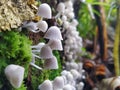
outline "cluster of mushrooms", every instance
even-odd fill
[[[63,38],[64,48],[63,46],[64,50],[64,54],[68,62],[64,63],[67,64],[64,66],[65,68],[66,69],[61,72],[61,76],[57,76],[53,81],[49,80],[45,80],[42,84],[39,85],[38,89],[41,90],[83,90],[84,84],[81,80],[85,78],[84,74],[83,76],[84,71],[82,67],[82,63],[81,62],[77,63],[74,61],[79,58],[79,54],[81,53],[82,43],[82,39],[79,35],[79,32],[77,30],[78,21],[75,19],[74,15],[73,2],[71,0],[67,0],[69,1],[61,2],[59,3],[57,7],[58,14],[54,17],[57,18],[58,18],[62,21],[63,29],[62,27]]]
[[[52,50],[61,50],[59,51],[63,50],[63,49],[62,45],[61,40],[63,40],[60,29],[56,26],[52,26],[48,28],[48,26],[47,22],[42,19],[44,18],[51,19],[52,17],[52,12],[50,6],[46,3],[44,3],[40,5],[38,9],[37,15],[41,17],[40,21],[36,22],[28,21],[30,22],[26,21],[22,23],[24,24],[18,29],[21,30],[23,29],[21,28],[25,28],[30,31],[34,33],[37,33],[41,31],[41,32],[45,33],[44,37],[42,37],[49,40],[48,43],[41,42],[36,45],[31,46],[32,54],[32,59],[30,63],[30,65],[31,65],[40,70],[45,69],[58,69],[58,65],[57,58],[53,55]],[[11,84],[14,88],[19,88],[21,86],[24,76],[24,67],[18,65],[10,64],[12,65],[8,65],[5,69],[5,74],[7,78]],[[44,60],[44,67],[42,68],[35,64],[35,62],[36,58],[42,60]]]
[[[66,58],[65,66],[63,66],[64,70],[62,71],[60,76],[58,76],[53,80],[46,80],[38,86],[38,89],[41,90],[83,90],[84,84],[81,80],[86,78],[86,76],[84,74],[85,72],[83,68],[82,69],[83,66],[81,62],[76,62],[75,60],[79,59],[80,53],[81,53],[82,43],[82,39],[79,35],[79,33],[77,30],[78,21],[75,18],[73,4],[74,0],[68,0],[64,2],[60,2],[57,7],[57,15],[53,18],[58,19],[60,19],[62,23],[62,27],[60,28],[57,26],[52,26],[48,27],[48,23],[43,19],[51,19],[52,17],[52,12],[50,6],[46,3],[41,4],[37,9],[38,9],[37,15],[41,17],[41,19],[37,22],[27,21],[23,22],[23,24],[19,29],[19,31],[23,30],[20,28],[25,28],[31,32],[36,33],[43,32],[44,34],[43,38],[47,39],[48,41],[47,43],[43,42],[38,43],[37,45],[33,45],[31,46],[32,54],[32,59],[30,63],[30,65],[40,70],[47,69],[59,69],[57,59],[54,55],[53,52],[53,50],[57,50],[62,51],[63,49],[65,60]],[[11,85],[15,88],[19,88],[21,85],[23,81],[24,75],[24,71],[25,71],[24,67],[17,65],[11,64],[6,67],[4,72]],[[112,78],[104,79],[95,90],[115,90],[116,87],[120,85],[119,81],[120,79],[120,77],[114,77]],[[37,59],[44,60],[44,67],[41,67],[35,64],[35,62]],[[63,40],[63,47],[61,40]],[[82,0],[80,1],[84,2],[86,1]],[[63,33],[63,37],[62,35],[61,33]]]
[[[78,33],[77,28],[78,22],[75,18],[73,4],[74,3],[70,0],[63,2],[61,2],[59,3],[57,9],[57,10],[60,14],[61,19],[63,23],[63,28],[62,32],[64,33],[63,37],[64,41],[64,45],[63,49],[64,47],[64,52],[65,56],[68,61],[73,61],[79,58],[81,52],[82,44],[82,39],[79,35],[79,31]]]
[[[71,71],[64,70],[61,72],[61,76],[57,76],[53,81],[47,80],[46,80],[41,84],[39,85],[38,89],[41,90],[83,90],[84,84],[84,83],[79,81],[79,83],[76,81],[78,80],[82,78],[83,78],[81,74],[81,71],[80,73],[76,70],[74,69],[69,70]]]

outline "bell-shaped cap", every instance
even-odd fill
[[[31,46],[32,49],[40,49],[46,44],[43,42],[41,42],[36,45]]]
[[[50,80],[46,80],[40,85],[39,85],[38,89],[41,90],[53,90],[52,82]]]
[[[73,69],[70,70],[70,71],[73,76],[74,79],[76,80],[80,75],[77,70]]]
[[[53,39],[54,40],[49,40],[49,42],[47,43],[50,47],[52,50],[58,50],[62,51],[63,49],[62,45],[61,40]]]
[[[65,7],[64,3],[60,2],[62,3],[59,3],[57,7],[57,11],[61,13],[64,13],[65,9]]]
[[[47,69],[58,69],[58,64],[57,59],[54,55],[53,57],[45,60],[44,64],[44,68]]]
[[[68,73],[68,71],[67,70],[63,70],[61,73],[62,76],[66,76]]]
[[[68,8],[73,7],[73,4],[71,0],[67,1],[64,3],[67,9]]]
[[[43,32],[46,32],[48,28],[48,25],[46,21],[39,21],[37,24],[38,29]]]
[[[62,76],[59,76],[55,78],[53,82],[53,86],[54,90],[61,89],[64,87],[64,80]]]
[[[44,36],[44,38],[49,39],[56,39],[63,40],[60,30],[57,26],[51,26],[47,31]]]
[[[29,31],[36,32],[38,28],[36,23],[32,22],[26,23],[28,22],[24,22],[22,28],[27,28]]]
[[[42,17],[44,18],[48,18],[49,20],[52,16],[52,14],[51,7],[46,3],[44,3],[40,5],[38,9],[38,13],[37,14]]]
[[[41,48],[40,57],[43,59],[48,59],[53,57],[52,50],[50,47],[51,46],[45,45]]]
[[[71,82],[72,80],[73,82],[73,75],[69,72],[66,76],[67,80]]]
[[[72,90],[72,86],[69,84],[68,84],[64,86],[63,89],[64,90]]]
[[[5,69],[5,71],[4,71],[6,76],[10,83],[14,88],[19,88],[21,85],[23,80],[24,74],[24,68],[18,65],[10,64],[12,65],[8,65]]]
[[[76,27],[78,25],[78,21],[75,19],[73,19],[71,23],[71,25]]]

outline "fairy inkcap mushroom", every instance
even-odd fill
[[[57,76],[54,80],[53,82],[53,86],[54,90],[61,89],[64,87],[64,80],[62,76]]]
[[[54,40],[48,40],[50,41],[46,44],[49,45],[52,50],[58,50],[62,51],[63,49],[62,45],[61,40],[57,39],[59,40],[56,39],[52,39]]]
[[[38,52],[40,52],[42,47],[46,44],[43,42],[41,42],[36,45],[31,46],[32,50],[33,53]]]
[[[57,59],[54,55],[53,57],[45,60],[44,64],[44,68],[47,69],[58,69],[58,64]]]
[[[23,28],[25,28],[32,32],[37,33],[41,30],[38,30],[37,24],[33,22],[27,22],[29,23],[25,22],[22,27]]]
[[[56,39],[63,40],[60,30],[57,26],[51,26],[47,31],[44,36],[44,38],[49,39]]]
[[[46,21],[42,21],[42,20],[38,22],[37,25],[38,29],[43,32],[46,32],[48,28],[48,25]]]
[[[46,80],[40,85],[39,85],[38,89],[41,90],[53,90],[52,82],[50,80]]]
[[[65,7],[64,3],[60,2],[62,3],[59,3],[57,7],[57,11],[61,13],[64,13],[65,9]]]
[[[48,59],[53,57],[52,50],[50,47],[51,46],[45,45],[41,48],[40,55],[40,57],[43,59]]]
[[[70,71],[73,76],[74,79],[76,80],[79,76],[80,75],[76,69],[71,69]]]
[[[49,20],[52,16],[52,14],[51,7],[46,3],[44,3],[40,5],[38,9],[38,13],[37,14],[42,17],[44,18],[48,18]]]
[[[9,65],[5,68],[5,72],[4,70],[6,76],[10,83],[14,88],[19,88],[21,85],[23,80],[24,74],[24,68],[18,65],[11,64]]]
[[[68,84],[64,86],[63,89],[64,90],[72,90],[71,86],[72,85]]]

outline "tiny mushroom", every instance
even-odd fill
[[[51,7],[46,3],[44,3],[40,5],[38,9],[38,13],[37,14],[42,17],[44,18],[48,18],[49,20],[52,16],[52,14]]]
[[[59,3],[57,7],[57,11],[61,13],[64,13],[65,9],[65,7],[64,3],[60,2],[62,3]]]
[[[52,49],[49,47],[51,46],[45,45],[41,48],[40,57],[43,59],[48,59],[53,57]]]
[[[45,32],[47,31],[48,27],[48,25],[46,21],[40,20],[41,21],[37,22],[37,26],[40,31]]]
[[[38,89],[41,90],[53,90],[53,86],[51,81],[50,80],[46,80],[40,85],[39,85]]]
[[[60,30],[57,26],[51,26],[47,31],[44,36],[44,38],[49,39],[56,39],[63,40]]]
[[[64,90],[72,90],[72,86],[69,84],[68,84],[64,86],[63,89]]]
[[[53,86],[54,90],[61,89],[64,87],[64,80],[62,76],[57,76],[54,80],[53,82]]]
[[[24,22],[22,26],[22,28],[25,28],[32,32],[37,33],[41,30],[38,30],[37,24],[34,22]]]
[[[58,39],[59,40],[55,39],[52,39],[54,40],[49,40],[49,42],[47,43],[50,47],[52,50],[58,50],[62,51],[63,49],[61,41]]]
[[[19,88],[21,85],[23,80],[24,74],[24,68],[18,65],[11,64],[9,65],[5,68],[5,72],[4,70],[6,76],[10,83],[14,88]]]
[[[53,57],[45,60],[44,64],[44,68],[47,69],[58,69],[58,64],[57,59],[54,55]]]
[[[40,52],[42,47],[46,44],[42,42],[41,42],[36,45],[31,46],[31,47],[33,50],[32,51],[33,53]]]

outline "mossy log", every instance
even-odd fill
[[[0,0],[0,31],[5,30],[3,31],[7,30],[11,30],[11,28],[16,28],[21,25],[23,21],[28,20],[29,20],[35,16],[34,11],[28,4],[28,0]]]

